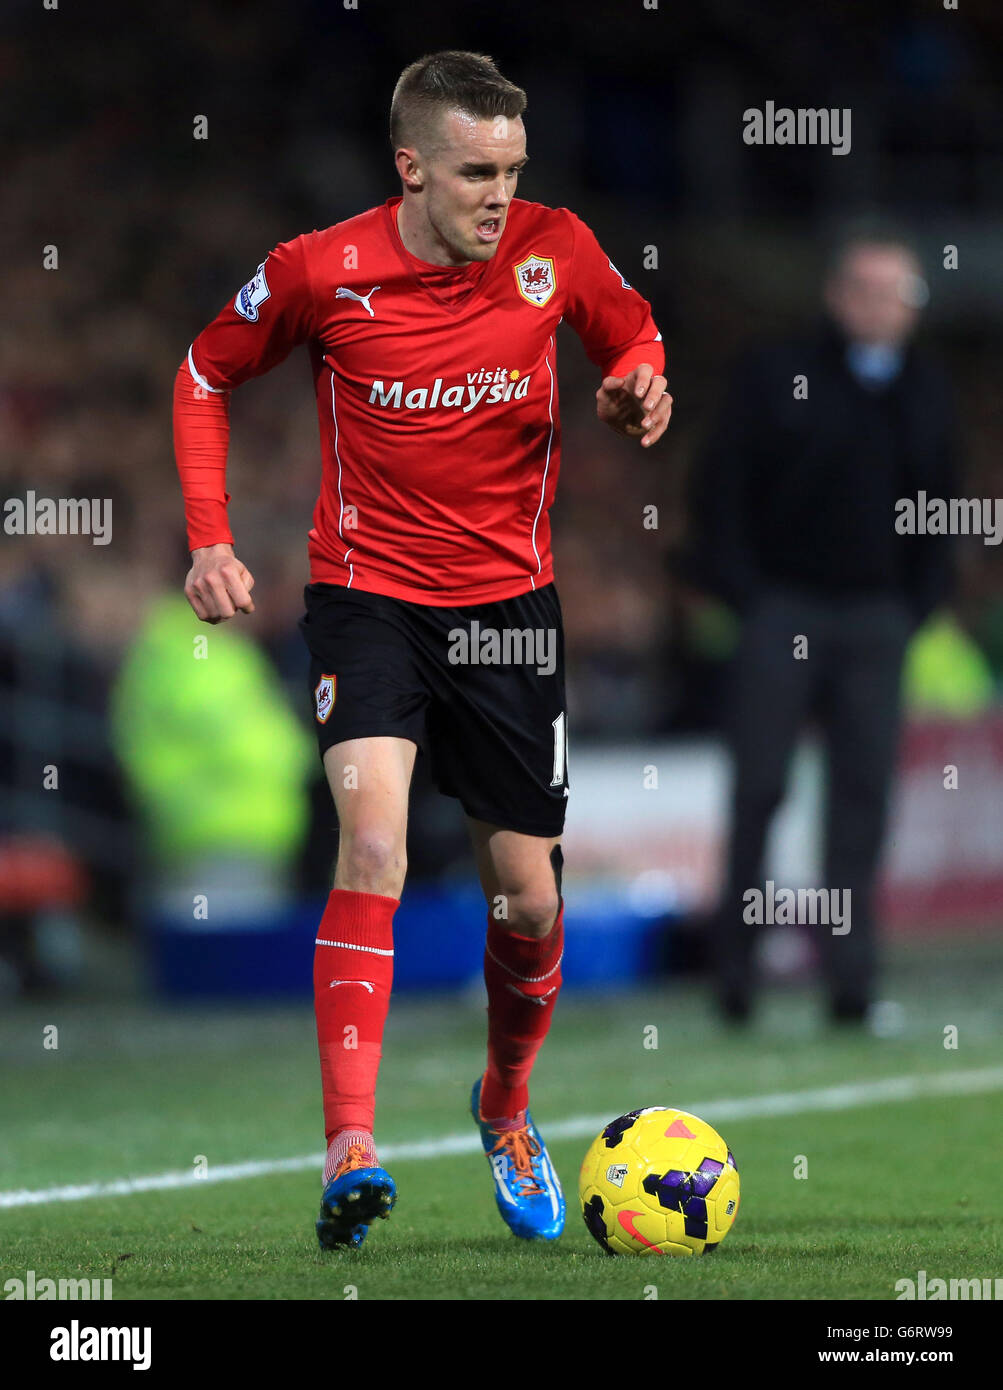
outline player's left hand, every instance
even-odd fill
[[[604,379],[596,394],[598,417],[619,433],[632,438],[640,438],[642,446],[649,447],[664,433],[671,415],[672,397],[666,392],[667,382],[665,376],[655,375],[652,365],[641,363],[624,377],[609,376]]]

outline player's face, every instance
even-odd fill
[[[861,245],[850,249],[838,273],[826,288],[826,303],[850,340],[865,343],[898,344],[908,337],[915,328],[924,288],[916,263],[905,249],[893,246]]]
[[[424,167],[423,209],[435,239],[455,263],[491,260],[504,232],[509,205],[515,193],[519,173],[527,161],[525,132],[521,117],[478,119],[459,111],[449,111],[442,117],[440,146]]]

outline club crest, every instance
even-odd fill
[[[556,289],[556,276],[553,258],[532,255],[512,267],[514,272],[519,293],[528,302],[541,307],[549,301]]]
[[[322,724],[326,723],[334,707],[336,695],[336,676],[323,674],[315,689],[316,720]]]

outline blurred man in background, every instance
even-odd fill
[[[903,655],[911,635],[948,593],[950,554],[946,536],[898,534],[895,524],[898,498],[949,498],[954,492],[952,409],[948,384],[939,367],[911,342],[928,294],[915,251],[893,231],[870,230],[846,236],[830,262],[824,285],[824,319],[810,336],[754,349],[738,364],[715,431],[695,474],[693,571],[699,582],[729,602],[742,616],[743,627],[729,694],[729,738],[734,764],[730,845],[714,953],[718,1005],[725,1019],[741,1024],[750,1016],[754,992],[756,924],[747,920],[748,891],[763,886],[764,845],[797,741],[810,716],[819,721],[828,760],[824,885],[850,902],[850,930],[840,935],[820,924],[817,937],[833,1021],[865,1021],[874,996],[877,963],[872,898],[896,753]]]

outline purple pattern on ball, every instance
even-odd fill
[[[699,1169],[692,1175],[692,1191],[702,1197],[706,1197],[713,1188],[725,1166],[722,1162],[706,1157],[701,1163]]]
[[[641,1112],[639,1108],[620,1117],[605,1127],[601,1134],[607,1148],[614,1148],[620,1143],[625,1132],[633,1126]]]

